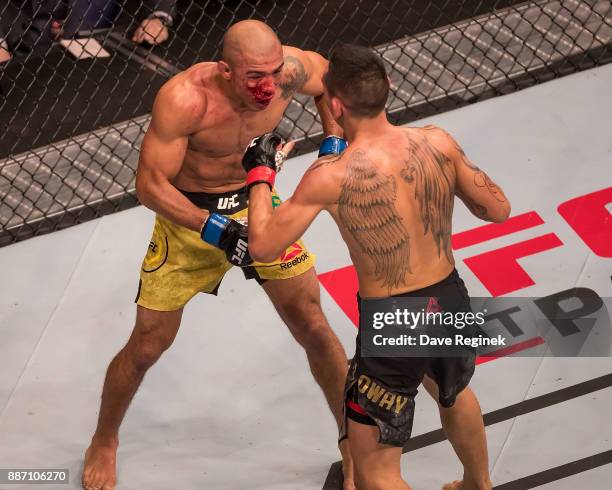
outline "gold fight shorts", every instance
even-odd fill
[[[201,240],[199,233],[173,223],[157,214],[153,233],[141,269],[139,286],[136,303],[148,309],[159,311],[173,311],[181,308],[198,292],[207,293],[216,295],[223,277],[232,266],[226,259],[225,252]],[[242,269],[246,279],[256,279],[260,285],[269,280],[282,280],[300,275],[314,266],[316,256],[307,250],[301,240],[291,245],[276,261],[269,263],[256,262]],[[220,194],[212,194],[181,191],[195,205],[212,213],[217,212],[246,225],[248,213],[248,196],[246,187],[239,190]],[[274,190],[271,202],[275,208],[282,202]]]

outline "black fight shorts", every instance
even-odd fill
[[[453,406],[457,396],[468,384],[475,370],[475,352],[461,357],[362,357],[360,333],[358,334],[356,352],[349,368],[345,389],[344,423],[340,435],[340,441],[347,436],[348,418],[362,424],[378,426],[380,432],[379,443],[402,447],[409,441],[412,429],[416,396],[418,388],[426,374],[437,383],[439,390],[439,403],[447,409]],[[425,288],[407,293],[394,295],[398,297],[410,297],[431,298],[445,312],[471,312],[470,302],[467,290],[457,271],[453,271],[446,279]],[[357,299],[361,310],[361,300],[358,295]]]

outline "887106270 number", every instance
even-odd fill
[[[67,469],[0,469],[0,483],[9,484],[61,484],[69,482],[69,473]]]

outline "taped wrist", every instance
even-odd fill
[[[264,166],[259,166],[254,168],[247,173],[247,178],[246,182],[249,189],[252,185],[259,183],[266,183],[272,189],[275,181],[276,171],[270,167]]]
[[[220,249],[220,243],[222,235],[225,230],[230,223],[230,219],[225,216],[216,213],[212,213],[208,218],[202,230],[201,235],[202,240]]]
[[[318,157],[320,157],[331,154],[335,154],[336,155],[342,153],[346,149],[347,145],[346,140],[337,136],[327,136],[321,143],[319,149]]]

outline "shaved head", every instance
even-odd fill
[[[222,58],[217,64],[221,79],[226,81],[224,86],[231,92],[232,97],[244,107],[259,111],[265,109],[276,95],[283,74],[284,60],[283,46],[275,33],[269,26],[262,22],[254,20],[244,20],[236,23],[229,27],[224,36],[222,50]]]
[[[232,24],[223,37],[222,56],[223,60],[232,65],[241,60],[256,60],[268,57],[283,50],[280,41],[275,33],[269,26],[262,22],[255,20],[245,20]]]

